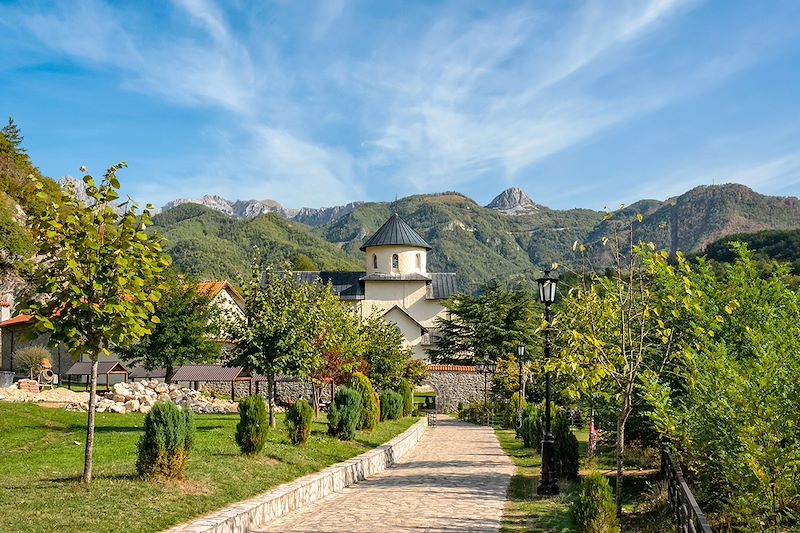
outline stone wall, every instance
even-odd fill
[[[433,388],[436,393],[436,410],[440,413],[452,413],[457,411],[460,401],[465,405],[484,400],[484,376],[475,373],[474,367],[470,366],[444,365],[428,365],[429,374],[424,384]],[[492,384],[491,375],[487,375],[487,390],[491,392]]]
[[[312,386],[309,382],[282,380],[276,382],[276,401],[280,404],[286,404],[303,398],[312,404],[313,393]],[[231,398],[231,382],[200,382],[199,391],[213,392],[217,398]],[[235,394],[237,399],[249,395],[250,387],[247,381],[235,382]],[[323,404],[330,403],[330,385],[322,388],[321,399]],[[258,387],[258,392],[267,402],[267,382],[259,382]],[[253,382],[252,393],[256,394],[256,384]]]

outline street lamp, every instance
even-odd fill
[[[519,365],[519,389],[518,408],[518,412],[515,438],[518,440],[522,439],[522,400],[524,396],[523,360],[525,349],[525,344],[520,340],[517,347],[517,353]]]
[[[551,429],[551,372],[547,370],[546,377],[545,433],[542,442],[542,463],[541,474],[536,494],[543,495],[556,495],[560,492],[557,483],[555,467],[554,441]],[[558,279],[552,276],[550,270],[545,270],[543,277],[537,279],[540,300],[545,306],[545,318],[546,322],[544,354],[546,363],[550,358],[551,354],[550,328],[552,323],[551,306],[555,301]]]
[[[475,370],[477,374],[483,374],[484,378],[484,412],[486,420],[488,426],[487,391],[487,382],[488,374],[494,374],[496,370],[496,364],[490,361],[486,362],[479,362],[475,364]]]

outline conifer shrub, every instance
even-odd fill
[[[569,479],[577,479],[580,464],[579,451],[579,445],[577,439],[570,429],[569,420],[564,410],[554,404],[551,408],[551,430],[554,441],[556,472],[560,478]],[[545,417],[544,407],[528,406],[524,415],[521,433],[523,438],[524,446],[540,450],[542,440],[544,435]]]
[[[307,441],[311,433],[312,425],[314,418],[314,413],[313,409],[306,400],[301,399],[291,405],[287,411],[285,423],[288,430],[290,441],[294,444],[302,444]]]
[[[253,454],[261,451],[265,442],[268,425],[268,418],[266,406],[262,396],[258,395],[253,395],[241,399],[238,403],[238,408],[240,419],[236,427],[235,439],[243,454]]]
[[[165,479],[182,478],[186,464],[189,458],[195,430],[193,412],[189,409],[182,410],[171,402],[157,402],[147,414],[144,420],[144,433],[137,442],[137,450],[136,471],[142,478],[161,478]]]
[[[520,397],[519,392],[514,392],[509,400],[506,404],[503,419],[503,427],[506,429],[514,429],[517,427],[518,419],[518,410],[520,403]],[[527,403],[523,397],[521,400],[522,405],[521,406],[523,413],[527,407]]]
[[[403,401],[403,405],[402,416],[406,417],[412,414],[414,406],[413,403],[413,388],[410,382],[405,379],[401,379],[399,386],[399,393],[401,394]]]
[[[403,397],[398,392],[391,390],[384,390],[380,396],[380,416],[381,420],[394,420],[402,417],[403,409]]]
[[[343,440],[352,440],[354,436],[361,418],[362,404],[362,396],[358,391],[348,388],[342,388],[337,391],[328,413],[329,434]]]
[[[353,374],[349,387],[358,392],[361,396],[361,417],[357,428],[370,430],[374,429],[379,420],[380,408],[379,410],[378,398],[369,379],[363,373],[357,372]]]
[[[575,531],[582,533],[620,533],[620,528],[617,518],[612,489],[607,479],[598,472],[593,472],[584,479],[571,506],[571,518]]]

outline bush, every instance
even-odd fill
[[[580,461],[579,456],[579,445],[577,439],[570,429],[569,421],[563,409],[557,406],[552,406],[551,431],[553,435],[555,455],[556,471],[558,477],[565,479],[577,479]],[[523,418],[522,435],[525,447],[540,449],[544,434],[545,414],[544,408],[539,408],[529,405]]]
[[[238,403],[238,408],[240,420],[236,427],[235,439],[240,448],[241,452],[245,454],[253,454],[262,450],[266,437],[268,425],[268,420],[266,406],[263,399],[259,394],[242,398]]]
[[[520,405],[520,399],[519,392],[515,392],[507,403],[504,411],[503,422],[503,427],[507,429],[516,429],[518,421],[518,409]],[[527,403],[523,397],[521,400],[521,408],[524,413],[527,406]]]
[[[410,416],[413,410],[413,388],[410,382],[405,379],[401,379],[399,386],[399,393],[401,394],[403,402],[402,416],[405,417]]]
[[[351,440],[354,438],[356,429],[361,418],[362,404],[362,396],[358,391],[348,388],[342,388],[337,391],[328,413],[329,434],[343,440]]]
[[[620,528],[616,515],[616,509],[611,488],[607,479],[601,473],[593,472],[583,481],[571,508],[571,516],[574,529],[580,533],[618,533]]]
[[[381,420],[394,420],[402,417],[404,403],[403,402],[403,397],[397,392],[390,390],[384,390],[380,396],[380,410]]]
[[[486,405],[482,402],[474,402],[467,405],[466,407],[462,406],[457,415],[460,420],[476,424],[481,424],[485,423],[486,417]]]
[[[353,374],[350,384],[350,388],[358,392],[361,396],[361,416],[358,425],[358,429],[365,429],[370,430],[374,429],[378,422],[380,412],[378,403],[378,399],[370,381],[364,374],[357,372]]]
[[[50,352],[45,346],[30,346],[16,350],[13,355],[13,359],[21,370],[31,379],[36,379],[43,367],[43,361],[50,362]]]
[[[306,442],[310,435],[314,418],[314,411],[307,401],[301,399],[291,405],[288,409],[285,422],[289,433],[289,437],[292,444],[302,444]]]
[[[144,433],[137,443],[138,454],[136,464],[136,471],[142,478],[182,478],[185,466],[189,458],[194,434],[194,419],[191,409],[182,410],[170,402],[157,402],[145,417],[144,422]]]

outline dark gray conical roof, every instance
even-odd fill
[[[420,247],[430,250],[431,246],[395,212],[361,247],[361,251],[366,251],[367,247],[390,245],[400,245]]]

